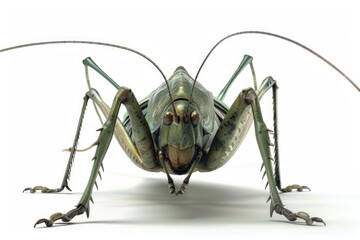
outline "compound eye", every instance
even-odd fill
[[[190,116],[191,121],[194,126],[196,126],[198,124],[199,120],[199,114],[195,111],[193,111]]]
[[[169,111],[165,113],[163,119],[163,121],[165,125],[169,125],[171,124],[173,120],[173,116],[172,112],[169,112]]]

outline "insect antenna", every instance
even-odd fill
[[[189,105],[193,94],[194,87],[195,85],[200,72],[210,55],[218,45],[227,39],[238,35],[249,34],[256,34],[265,35],[281,39],[287,41],[296,45],[306,50],[322,60],[323,61],[329,65],[339,73],[354,87],[360,92],[360,87],[355,84],[353,80],[351,80],[348,76],[332,63],[319,54],[313,50],[298,42],[289,38],[283,36],[268,32],[258,31],[240,31],[242,32],[237,32],[229,35],[223,38],[214,45],[213,47],[206,56],[202,63],[201,64],[197,73],[195,77],[193,85],[190,94],[189,103]]]
[[[175,115],[176,117],[176,111],[172,95],[171,94],[170,87],[167,79],[165,75],[158,65],[151,59],[149,57],[142,53],[136,50],[123,46],[115,44],[100,42],[90,41],[68,40],[64,40],[62,41],[50,41],[38,42],[26,44],[18,45],[2,49],[0,49],[0,53],[3,52],[21,48],[37,46],[42,45],[66,44],[79,44],[96,45],[115,48],[125,50],[136,54],[144,58],[150,62],[160,73],[164,79],[165,82],[168,90],[169,95]]]

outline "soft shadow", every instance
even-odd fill
[[[193,181],[187,189],[184,195],[175,196],[168,193],[166,181],[156,179],[146,178],[139,185],[134,188],[111,191],[99,192],[94,195],[95,205],[90,205],[93,209],[101,204],[105,211],[109,211],[111,216],[105,216],[103,223],[113,224],[124,223],[132,224],[141,222],[141,224],[166,224],[170,222],[174,222],[189,223],[193,221],[199,221],[209,223],[214,223],[223,222],[227,223],[240,222],[263,221],[269,218],[268,206],[265,202],[267,197],[267,192],[263,191],[229,185],[197,182]],[[87,223],[101,223],[97,221]]]

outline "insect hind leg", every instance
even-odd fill
[[[67,165],[62,182],[61,187],[59,188],[50,188],[43,186],[38,186],[31,188],[29,187],[24,189],[23,192],[28,191],[31,193],[35,193],[36,191],[40,191],[43,193],[55,193],[60,192],[65,188],[71,191],[71,190],[68,185],[68,180],[70,179],[70,175],[72,166],[74,159],[79,138],[83,120],[84,118],[85,112],[89,98],[88,93],[86,93],[84,97],[84,99],[82,109],[80,115],[76,132],[73,144],[71,148],[70,149],[70,153]]]
[[[280,167],[279,146],[278,136],[279,136],[278,130],[277,99],[277,93],[278,87],[276,83],[277,82],[270,81],[266,81],[266,78],[262,85],[267,83],[269,88],[271,84],[273,99],[273,132],[272,130],[268,130],[268,131],[272,136],[273,134],[273,140],[274,142],[270,144],[274,147],[274,158],[270,159],[274,161],[274,176],[276,184],[277,187],[279,191],[284,192],[291,192],[294,190],[301,192],[304,190],[306,190],[310,191],[310,188],[306,186],[302,186],[297,184],[290,185],[284,188],[281,186]],[[264,166],[264,164],[263,163],[261,169],[262,170]],[[261,97],[262,92],[260,91],[259,97],[260,95]],[[260,89],[263,89],[263,86],[260,86]]]
[[[271,142],[270,142],[268,130],[263,120],[259,102],[257,95],[254,90],[250,89],[245,93],[244,99],[246,103],[250,105],[254,116],[254,121],[256,138],[260,152],[262,157],[265,170],[264,177],[266,174],[268,182],[266,186],[269,186],[270,194],[269,200],[271,201],[270,206],[270,217],[275,210],[276,213],[285,217],[290,221],[295,221],[299,218],[305,220],[307,225],[311,225],[315,222],[325,223],[321,218],[315,217],[310,217],[308,213],[302,212],[294,213],[288,209],[283,206],[280,196],[277,190],[278,185],[272,168],[272,159],[270,151]]]
[[[220,92],[217,98],[222,101],[225,97],[227,93],[227,92],[234,81],[247,65],[250,65],[251,70],[252,74],[253,81],[255,92],[257,89],[257,84],[255,72],[252,61],[253,61],[253,58],[252,57],[248,55],[244,55],[244,56],[241,62],[238,67],[229,80],[222,90]]]

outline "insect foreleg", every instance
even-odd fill
[[[134,164],[141,168],[145,170],[147,170],[137,148],[127,133],[123,125],[119,119],[118,118],[115,125],[114,134],[114,135],[119,144]],[[95,107],[99,107],[100,110],[105,117],[105,118],[109,118],[110,108],[102,99],[99,94],[97,90],[91,88],[88,93],[88,94],[92,100],[95,106]]]
[[[252,122],[252,112],[249,105],[241,102],[242,96],[242,92],[234,102],[225,116],[218,129],[207,154],[202,158],[197,170],[205,172],[212,171],[226,164],[241,144],[247,134]],[[262,83],[257,91],[259,99],[275,84],[275,80],[268,76]]]
[[[92,88],[91,85],[89,76],[88,67],[90,67],[102,76],[118,90],[120,89],[120,86],[109,76],[89,57],[85,59],[84,58],[83,62],[85,69],[86,80],[88,85],[90,98],[93,100],[94,107],[101,123],[104,124],[98,108],[102,113],[104,117],[105,115],[105,119],[109,117],[110,108],[101,98],[99,94],[96,89]],[[122,122],[118,119],[116,122],[115,130],[114,131],[115,137],[119,144],[134,164],[143,169],[149,171],[152,169],[147,169],[138,151]]]

